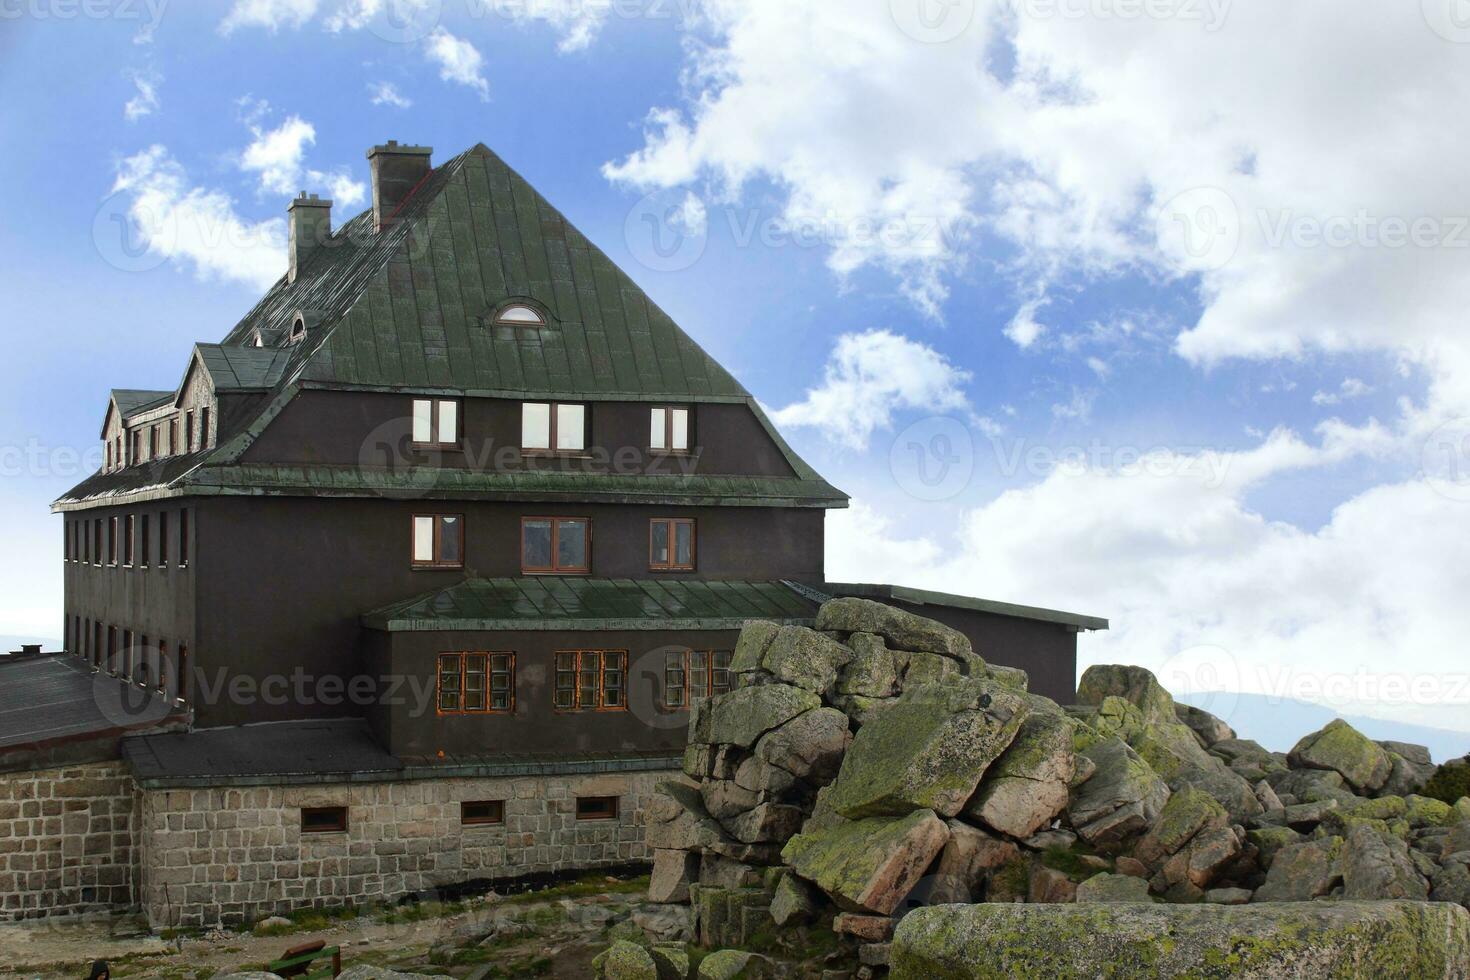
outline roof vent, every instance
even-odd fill
[[[432,147],[401,145],[391,139],[385,144],[372,147],[366,154],[371,166],[374,227],[380,231],[392,221],[395,213],[430,172]]]
[[[288,282],[295,283],[299,271],[315,253],[326,245],[331,236],[331,200],[321,200],[315,193],[309,196],[303,191],[288,206],[289,232],[289,255]]]

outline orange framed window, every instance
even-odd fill
[[[690,410],[685,407],[653,407],[650,411],[650,432],[649,449],[655,452],[670,453],[687,453],[690,449]]]
[[[677,709],[686,708],[695,703],[731,691],[733,679],[730,669],[732,651],[699,651],[689,650],[666,654],[664,676],[664,699],[666,708]]]
[[[515,699],[515,666],[513,653],[449,653],[438,656],[437,681],[437,709],[439,714],[469,714],[513,711]]]
[[[412,519],[412,529],[411,564],[417,568],[462,568],[464,564],[464,519],[462,515],[414,515]]]
[[[412,405],[412,443],[417,446],[448,447],[458,446],[460,442],[461,408],[460,401],[444,399],[414,399]]]
[[[587,574],[590,570],[590,518],[576,518],[526,517],[522,519],[522,572],[529,574]]]
[[[561,711],[609,710],[627,710],[627,651],[589,651],[559,651],[554,654],[554,680],[553,695],[554,707]]]
[[[695,565],[695,520],[678,518],[650,519],[649,532],[649,570],[656,571],[694,570]]]

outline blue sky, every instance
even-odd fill
[[[1232,686],[1466,730],[1464,531],[1470,530],[1469,446],[1470,364],[1461,316],[1470,292],[1470,180],[1464,168],[1470,41],[1434,0],[1345,20],[1332,4],[1170,0],[1135,18],[1104,0],[1048,5],[1037,0],[870,0],[833,6],[792,0],[241,0],[213,3],[29,0],[0,5],[0,185],[9,191],[0,230],[0,301],[14,368],[0,398],[0,518],[17,559],[0,569],[0,634],[57,636],[60,611],[59,520],[45,506],[79,478],[75,454],[93,453],[109,387],[173,388],[194,340],[219,340],[284,266],[280,219],[295,189],[336,196],[338,223],[364,206],[367,146],[389,139],[432,145],[438,161],[483,141],[524,174],[768,406],[797,448],[856,502],[829,522],[831,577],[900,582],[1109,616],[1115,629],[1082,639],[1083,661],[1128,660],[1153,666],[1176,688]],[[1383,65],[1371,83],[1351,66]]]

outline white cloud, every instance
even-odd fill
[[[384,81],[367,84],[371,102],[375,105],[385,105],[397,108],[410,108],[413,104],[412,100],[400,93],[392,83]]]
[[[1421,480],[1376,487],[1340,505],[1321,529],[1307,532],[1266,518],[1246,502],[1249,495],[1275,477],[1412,448],[1412,443],[1372,426],[1359,430],[1324,427],[1315,446],[1285,432],[1275,432],[1253,450],[1187,455],[1153,453],[1125,466],[1062,466],[1032,485],[1008,492],[964,514],[937,552],[930,538],[908,541],[874,514],[829,517],[827,575],[835,581],[885,581],[1067,609],[1111,618],[1112,630],[1081,639],[1082,663],[1135,662],[1158,670],[1189,649],[1211,644],[1226,652],[1214,661],[1219,677],[1192,676],[1196,689],[1226,689],[1289,696],[1424,724],[1470,731],[1470,684],[1463,652],[1470,611],[1462,599],[1470,587],[1470,567],[1460,560],[1435,561],[1447,542],[1470,536],[1470,505]]]
[[[1003,331],[1006,337],[1022,349],[1028,349],[1039,340],[1046,331],[1046,327],[1035,319],[1036,310],[1044,304],[1045,300],[1032,300],[1021,306]]]
[[[226,193],[191,185],[185,172],[163,145],[156,145],[120,162],[112,192],[126,195],[128,213],[150,253],[191,263],[201,278],[232,280],[263,290],[275,282],[285,270],[286,225],[283,217],[254,222],[240,216]]]
[[[1053,404],[1051,410],[1053,417],[1059,420],[1073,421],[1085,423],[1090,421],[1093,407],[1098,392],[1091,390],[1074,389],[1070,399],[1066,402]]]
[[[1111,368],[1105,360],[1095,356],[1089,356],[1086,362],[1088,367],[1102,380],[1106,380],[1111,375]]]
[[[266,129],[257,123],[250,126],[255,138],[240,155],[239,164],[241,170],[258,174],[261,192],[266,193],[292,195],[309,185],[327,187],[334,203],[350,207],[366,199],[366,184],[352,178],[345,170],[323,171],[304,166],[305,149],[316,142],[315,127],[293,113],[274,129]],[[265,103],[246,101],[247,115],[258,120],[269,111]]]
[[[830,439],[856,450],[865,449],[874,430],[890,426],[894,411],[907,408],[939,413],[967,408],[968,402],[961,388],[972,377],[930,347],[883,329],[840,335],[826,366],[822,385],[807,392],[803,400],[771,413],[777,425],[817,427]]]
[[[1329,392],[1320,390],[1315,393],[1312,400],[1317,406],[1334,406],[1346,401],[1362,397],[1372,393],[1373,387],[1360,379],[1354,378],[1347,378],[1341,384],[1338,392]]]
[[[135,87],[137,93],[125,103],[123,113],[125,119],[130,122],[136,121],[155,112],[160,106],[158,88],[163,80],[162,75],[153,70],[131,72],[129,76]]]
[[[425,49],[430,60],[439,66],[441,79],[470,87],[478,92],[482,100],[488,100],[488,83],[483,76],[483,57],[469,41],[457,37],[442,27],[438,27],[426,38]]]
[[[318,7],[318,0],[236,0],[219,27],[220,33],[229,34],[241,27],[262,27],[274,33],[282,27],[299,28],[312,19]]]
[[[1470,302],[1470,278],[1460,274],[1470,240],[1462,182],[1470,117],[1453,109],[1470,99],[1462,48],[1431,31],[1417,4],[1376,4],[1349,18],[1330,0],[1280,4],[1176,3],[1133,18],[1109,4],[1073,17],[997,0],[977,2],[974,18],[947,43],[923,43],[899,29],[887,0],[709,0],[690,52],[684,98],[649,114],[642,145],[605,168],[608,177],[645,187],[709,182],[731,196],[752,182],[773,181],[787,214],[832,216],[841,224],[925,215],[954,230],[928,251],[880,235],[864,247],[834,244],[829,261],[839,273],[868,263],[892,270],[924,309],[932,311],[967,254],[965,230],[978,226],[1007,240],[1020,256],[1007,268],[1021,297],[1061,274],[1197,277],[1202,314],[1176,334],[1178,353],[1202,365],[1230,358],[1294,357],[1309,351],[1390,351],[1432,368],[1437,403],[1470,408],[1470,340],[1459,327]],[[1224,233],[1220,266],[1184,254],[1172,221],[1156,222],[1158,207],[1198,188]],[[1021,317],[1013,330],[1019,341],[1035,340],[1036,328]],[[1400,243],[1418,221],[1424,245]],[[941,12],[962,17],[969,4],[950,4]]]

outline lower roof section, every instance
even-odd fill
[[[666,753],[603,753],[544,756],[497,753],[492,756],[452,756],[430,759],[393,756],[379,747],[365,719],[337,719],[272,723],[187,732],[139,735],[124,739],[121,751],[139,785],[147,789],[388,782],[450,778],[494,778],[680,770],[682,757]]]
[[[0,756],[24,749],[39,749],[76,741],[98,739],[165,723],[175,710],[173,703],[155,691],[149,691],[104,672],[97,672],[78,658],[65,654],[17,654],[0,657]]]
[[[1109,630],[1109,621],[1103,618],[1056,610],[1008,603],[954,594],[883,584],[826,583],[805,588],[820,602],[832,597],[847,596],[865,598],[881,601],[895,600],[912,604],[941,606],[1029,620],[1054,623],[1080,630]]]
[[[720,581],[674,578],[636,580],[562,576],[530,576],[518,578],[472,579],[368,613],[362,619],[363,626],[387,632],[581,630],[736,630],[753,618],[808,626],[815,621],[817,603],[782,581]]]

